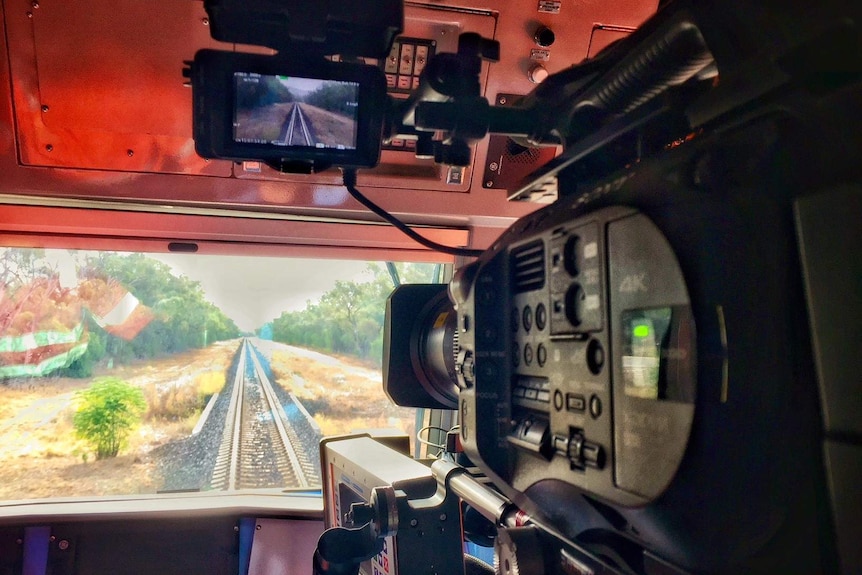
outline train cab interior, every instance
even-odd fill
[[[0,571],[0,575],[185,574],[541,575],[862,572],[862,11],[851,3],[714,0],[319,0],[0,0]]]

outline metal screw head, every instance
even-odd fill
[[[508,99],[504,96],[500,96],[502,97],[499,97],[498,102],[501,106],[502,105],[506,104],[507,100]]]
[[[54,150],[53,145],[49,144],[48,143],[45,147],[46,151],[51,152]]]
[[[489,180],[485,182],[485,187],[487,188],[491,188],[493,185],[493,181]]]
[[[63,539],[58,542],[58,547],[61,551],[65,551],[69,549],[70,547],[70,542],[67,540]]]
[[[262,527],[259,523],[258,525],[256,525],[255,529],[257,530],[261,530],[261,526]]]
[[[50,541],[52,542],[56,541],[56,536],[52,535],[49,538]]]
[[[239,526],[234,526],[234,532],[239,532],[240,529]]]
[[[208,26],[209,24],[209,20],[207,17],[203,17],[201,21],[204,26]]]
[[[40,5],[38,1],[33,1],[31,5],[33,7],[31,8],[37,9],[41,6]]]
[[[29,18],[33,18],[33,13],[31,11],[27,11],[26,14],[27,17]]]
[[[443,513],[439,516],[440,521],[446,521],[447,517],[447,514]]]
[[[127,156],[129,157],[133,157],[134,155],[134,150],[130,149],[128,149],[127,152]]]
[[[44,104],[41,106],[41,110],[43,113],[49,111],[49,106]]]
[[[410,524],[411,527],[416,527],[418,524],[418,520],[414,518],[415,519],[411,519]]]

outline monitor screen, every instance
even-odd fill
[[[233,138],[236,143],[349,150],[356,149],[359,102],[359,83],[355,82],[242,72],[235,72],[234,77],[234,105]]]

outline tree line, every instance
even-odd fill
[[[133,359],[141,359],[181,352],[193,348],[202,348],[215,341],[239,337],[240,331],[234,322],[206,298],[199,282],[174,275],[168,265],[142,254],[69,252],[69,258],[75,261],[78,285],[63,287],[58,280],[59,273],[45,257],[45,249],[7,248],[0,251],[0,307],[9,317],[0,336],[14,334],[12,316],[31,316],[42,319],[42,323],[28,322],[26,332],[45,329],[42,324],[57,324],[53,331],[71,330],[82,320],[86,327],[86,351],[69,364],[51,373],[75,377],[89,377],[98,363],[126,363]],[[142,330],[129,341],[112,335],[98,325],[92,312],[84,311],[86,298],[83,292],[92,279],[103,279],[119,284],[150,310],[151,318]],[[31,287],[47,280],[53,291],[35,290]],[[75,321],[55,321],[68,315],[71,308],[77,309]]]
[[[383,330],[386,300],[394,287],[393,278],[385,266],[369,262],[367,270],[370,280],[363,282],[337,280],[335,286],[324,294],[316,301],[308,301],[304,310],[284,312],[270,324],[263,327],[258,333],[271,333],[273,340],[287,344],[311,348],[321,351],[354,356],[371,361],[378,365],[382,363]],[[399,263],[394,266],[401,283],[431,283],[436,281],[437,266],[431,264]]]
[[[154,317],[133,340],[127,341],[99,330],[90,325],[90,343],[86,353],[68,368],[68,375],[85,377],[91,375],[93,366],[101,361],[125,363],[131,360],[148,358],[177,353],[196,348],[203,348],[213,342],[240,337],[240,329],[218,307],[206,300],[201,284],[184,276],[176,277],[168,265],[139,253],[129,254],[117,254],[104,252],[87,258],[79,274],[83,277],[109,277],[123,285],[143,304],[152,309]]]

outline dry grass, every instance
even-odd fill
[[[294,103],[280,103],[249,110],[239,110],[238,115],[239,126],[236,131],[236,137],[243,139],[262,139],[268,141],[274,141],[280,137],[283,124],[293,109]]]
[[[76,438],[72,424],[74,392],[88,386],[90,381],[65,378],[46,378],[0,386],[0,500],[152,493],[162,485],[155,461],[148,455],[153,449],[175,439],[187,436],[197,421],[198,410],[182,415],[185,402],[197,402],[224,386],[224,375],[236,350],[237,342],[228,342],[165,359],[122,366],[95,375],[114,375],[142,388],[158,408],[150,408],[150,416],[131,436],[118,458],[96,461],[86,444]],[[396,427],[412,435],[414,410],[395,407],[383,394],[379,371],[370,370],[360,362],[345,359],[323,364],[286,350],[273,352],[272,368],[278,382],[297,396],[312,413],[325,435],[336,435],[374,427]]]
[[[91,381],[66,378],[43,378],[24,381],[10,382],[0,388],[0,500],[101,495],[152,493],[163,484],[156,471],[156,464],[148,455],[152,449],[174,439],[187,436],[197,422],[198,412],[171,418],[157,416],[145,421],[130,437],[118,458],[96,461],[87,444],[75,437],[72,421],[74,392],[87,387]],[[168,389],[171,381],[187,381],[185,387],[195,398],[203,391],[208,392],[224,382],[224,373],[236,350],[236,341],[186,353],[174,357],[122,366],[95,374],[116,376],[142,388],[146,395],[150,387]],[[183,393],[166,393],[165,408],[175,409]]]
[[[325,435],[335,435],[349,433],[362,429],[375,428],[397,428],[412,436],[415,417],[415,410],[395,406],[385,395],[382,388],[382,377],[379,371],[368,369],[367,365],[359,361],[343,358],[335,365],[325,365],[287,351],[274,351],[270,365],[278,382],[297,396],[311,413]]]
[[[327,146],[335,147],[340,144],[345,145],[353,145],[355,123],[350,119],[335,113],[327,111],[309,104],[301,103],[300,107],[310,122],[315,140]]]

